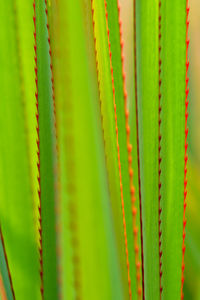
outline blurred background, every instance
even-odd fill
[[[187,208],[186,244],[185,265],[185,278],[184,291],[185,299],[189,300],[193,299],[198,300],[200,299],[200,0],[189,0],[190,11],[189,16],[190,23],[189,28],[190,45],[189,46],[189,61],[190,65],[189,70],[189,114],[188,123],[189,129],[188,144],[189,142],[188,151],[188,185]],[[127,83],[128,94],[131,100],[133,91],[132,87],[133,73],[132,75],[133,65],[133,19],[132,0],[120,0],[122,12],[122,20],[125,57],[125,68],[127,76]]]

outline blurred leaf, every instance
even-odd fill
[[[94,80],[95,72],[95,61],[93,55],[93,73],[91,73],[91,65],[88,47],[95,47],[91,44],[87,45],[86,41],[93,42],[93,37],[85,39],[84,6],[77,1],[75,5],[71,2],[61,1],[55,8],[58,14],[55,23],[57,29],[54,38],[58,37],[58,45],[57,50],[59,54],[58,60],[55,59],[55,78],[60,80],[55,80],[56,104],[61,109],[57,117],[59,152],[61,181],[60,188],[61,200],[62,236],[61,241],[63,248],[63,265],[62,280],[63,284],[62,289],[63,297],[80,297],[84,299],[122,299],[122,290],[118,258],[116,251],[116,244],[110,207],[105,162],[99,105],[97,79]],[[90,9],[90,14],[87,12],[90,23],[88,34],[92,34],[92,24],[91,7],[87,4]],[[94,82],[95,87],[89,83]]]
[[[31,191],[30,168],[30,163],[28,160],[28,139],[24,114],[25,109],[22,94],[22,84],[20,72],[21,71],[18,34],[16,29],[18,29],[14,1],[9,1],[0,3],[0,26],[5,29],[0,31],[0,39],[1,43],[0,54],[0,61],[1,67],[0,72],[1,84],[1,95],[0,108],[1,112],[0,123],[1,138],[0,159],[0,215],[2,231],[6,247],[8,260],[15,293],[17,299],[27,299],[28,294],[30,299],[37,299],[39,290],[38,255],[35,233],[33,210],[33,199]]]
[[[0,295],[2,298],[2,300],[13,300],[13,294],[11,278],[9,276],[9,268],[7,260],[5,247],[3,238],[2,233],[0,228]],[[6,297],[7,299],[4,298]]]

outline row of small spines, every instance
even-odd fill
[[[125,86],[124,58],[122,51],[123,46],[122,37],[122,33],[120,15],[120,7],[118,2],[119,26],[121,53],[122,72],[123,82],[124,103],[125,111],[125,117],[126,125],[127,141],[128,161],[130,181],[130,188],[132,209],[133,223],[134,244],[135,254],[136,271],[137,275],[136,276],[138,297],[140,298],[142,291],[140,285],[140,271],[141,265],[139,259],[139,247],[137,243],[137,237],[138,229],[136,225],[136,216],[137,210],[135,206],[135,189],[133,185],[133,177],[132,160],[132,156],[131,154],[132,150],[132,146],[130,142],[130,128],[128,122],[128,115],[129,115],[127,107],[127,94]],[[132,297],[130,271],[127,236],[125,215],[123,193],[122,177],[121,168],[120,153],[119,144],[118,131],[117,116],[115,96],[115,89],[113,72],[112,59],[111,46],[109,37],[108,16],[107,8],[107,4],[106,0],[104,2],[105,6],[106,24],[107,31],[108,37],[108,42],[110,62],[111,77],[112,81],[113,99],[114,110],[116,131],[116,137],[118,157],[118,162],[120,182],[121,200],[122,205],[123,223],[124,229],[125,245],[127,266],[128,278],[129,294],[130,300]]]
[[[161,160],[162,162],[161,155],[161,137],[162,139],[161,132],[161,82],[161,67],[162,63],[161,58],[161,0],[159,0],[159,18],[158,22],[159,26],[158,33],[159,34],[158,39],[159,49],[158,53],[159,57],[159,77],[158,75],[159,83],[159,92],[158,99],[159,103],[158,120],[159,124],[158,125],[158,209],[159,207],[158,216],[159,236],[159,271],[160,291],[160,298],[161,300],[162,290],[163,290],[162,285],[162,245],[161,241],[162,241],[161,237],[162,233],[161,226],[161,215],[162,211],[161,204]]]
[[[187,153],[188,143],[187,141],[188,131],[187,121],[188,117],[188,93],[189,95],[188,80],[189,82],[188,74],[189,62],[188,57],[189,37],[188,39],[189,19],[189,9],[188,0],[186,0],[186,65],[185,86],[185,144],[184,165],[184,197],[183,218],[183,232],[182,253],[182,266],[181,287],[181,299],[185,298],[184,297],[183,291],[184,277],[184,273],[185,265],[184,261],[185,249],[185,240],[186,214],[186,208],[187,202],[186,204],[187,190],[187,163],[188,157]]]
[[[58,141],[58,137],[56,110],[55,96],[54,77],[53,66],[52,57],[51,42],[49,26],[48,9],[48,7],[47,0],[45,0],[46,25],[47,29],[48,36],[49,54],[50,59],[51,81],[52,92],[53,104],[53,113],[55,138],[55,149],[54,147],[55,153],[54,152],[55,156],[56,159],[54,164],[55,182],[55,193],[56,191],[55,200],[55,206],[56,228],[56,238],[57,238],[56,242],[57,264],[57,279],[59,290],[59,296],[58,294],[59,299],[62,299],[62,275],[61,277],[62,271],[62,265],[61,261],[62,249],[60,243],[61,243],[60,239],[61,231],[60,217],[59,219],[61,206],[60,200],[61,202],[60,196],[61,196],[60,192],[61,188],[60,175],[60,161],[59,152]]]
[[[60,161],[58,141],[58,131],[56,121],[57,120],[56,109],[54,81],[54,76],[53,67],[51,46],[51,42],[48,18],[47,0],[45,0],[45,9],[47,20],[48,41],[49,45],[50,65],[51,72],[52,92],[53,99],[54,117],[54,126],[56,137],[56,151],[57,163],[55,171],[55,175],[57,179],[55,190],[57,190],[56,205],[56,218],[57,246],[58,270],[58,275],[59,299],[63,299],[63,294],[62,292],[64,287],[62,277],[62,262],[61,257],[63,253],[62,252],[59,238],[61,235],[61,222],[60,218],[61,200],[61,192],[60,169]],[[67,184],[67,192],[71,195],[71,199],[68,204],[69,217],[68,224],[68,228],[70,232],[70,240],[72,248],[72,254],[73,276],[73,285],[76,297],[79,298],[81,297],[81,287],[80,264],[79,245],[77,223],[77,213],[76,204],[73,198],[72,192],[74,194],[75,186],[74,182],[75,174],[72,177],[72,172],[75,171],[74,167],[74,163],[72,158],[67,157],[66,159],[67,169],[70,170],[71,174]],[[72,129],[72,120],[71,115],[68,110],[68,122],[69,120],[71,131]],[[73,142],[70,136],[66,135],[66,145],[68,137],[72,149],[73,147]],[[69,94],[69,88],[68,91]],[[68,108],[69,111],[69,105]]]
[[[138,234],[138,229],[136,219],[137,209],[135,205],[136,200],[135,193],[135,189],[133,183],[133,178],[132,157],[132,146],[130,140],[130,133],[129,118],[129,114],[127,102],[126,78],[126,76],[124,66],[124,57],[123,50],[124,46],[122,29],[122,25],[120,13],[120,7],[119,0],[117,1],[118,7],[118,14],[119,32],[120,36],[121,58],[122,69],[123,89],[124,101],[125,121],[127,142],[128,158],[129,173],[130,187],[131,198],[132,210],[133,225],[134,245],[135,252],[136,272],[136,278],[137,286],[138,298],[140,298],[142,293],[141,284],[141,265],[139,257]]]
[[[38,78],[37,71],[38,73],[37,64],[37,50],[36,31],[36,5],[35,0],[34,0],[33,4],[34,12],[33,20],[34,22],[34,42],[35,58],[34,56],[35,62],[35,78],[36,90],[35,94],[36,100],[36,117],[37,123],[36,127],[37,133],[37,148],[38,146],[37,153],[37,157],[38,177],[38,188],[39,204],[38,209],[39,213],[39,217],[38,221],[39,221],[38,227],[39,235],[39,254],[40,270],[41,286],[40,291],[41,289],[42,300],[43,298],[43,291],[44,293],[43,284],[43,264],[42,245],[42,230],[41,211],[41,199],[40,180],[40,149],[39,130],[39,120],[38,101]]]
[[[140,167],[140,163],[139,142],[139,134],[138,113],[138,103],[137,82],[137,48],[136,27],[136,0],[134,0],[133,3],[133,12],[134,10],[133,19],[133,27],[134,33],[133,31],[134,55],[134,71],[135,91],[135,105],[136,125],[136,135],[137,141],[136,139],[137,147],[137,156],[138,176],[138,186],[139,192],[138,190],[139,200],[139,209],[140,231],[141,251],[141,260],[142,282],[143,300],[145,297],[145,292],[144,294],[145,289],[144,284],[144,263],[143,242],[143,227],[142,212],[141,191],[141,184]]]
[[[131,289],[130,272],[129,267],[128,252],[127,241],[126,226],[125,217],[124,206],[122,189],[122,185],[121,176],[120,177],[120,188],[122,207],[123,222],[124,232],[125,244],[126,256],[126,260],[128,272],[128,278],[129,292],[130,300],[132,297]],[[103,119],[102,108],[102,104],[100,88],[99,69],[97,53],[97,47],[95,30],[95,26],[94,7],[94,2],[95,1],[91,0],[92,16],[93,27],[94,41],[95,50],[96,68],[97,72],[98,86],[100,101],[101,114],[102,124],[103,125]],[[118,134],[117,120],[116,113],[116,106],[114,103],[115,115],[115,123],[116,135],[116,139],[118,154],[118,162],[119,172],[121,175],[121,169],[119,153]],[[113,90],[113,95],[115,92],[113,88]],[[105,143],[105,138],[104,140],[104,145]],[[103,126],[103,130],[104,130],[104,126]],[[113,79],[112,82],[113,84]]]
[[[188,161],[187,151],[188,145],[187,140],[188,130],[187,126],[188,112],[188,95],[189,91],[188,86],[188,69],[189,65],[188,56],[188,48],[189,44],[188,33],[189,22],[188,18],[189,10],[188,4],[188,0],[186,0],[186,83],[185,94],[186,94],[185,101],[185,143],[184,166],[184,199],[183,222],[183,232],[182,255],[182,265],[181,288],[181,299],[185,298],[183,294],[184,274],[185,264],[184,265],[185,243],[185,235],[186,217],[185,212],[186,214],[186,207],[187,185],[187,159]],[[161,215],[162,211],[161,206],[161,182],[160,178],[161,172],[161,135],[160,127],[161,123],[161,101],[160,103],[161,97],[161,64],[162,64],[160,56],[161,50],[161,13],[160,15],[161,9],[161,0],[159,2],[159,152],[158,150],[159,158],[159,263],[160,273],[159,271],[160,277],[160,299],[161,297],[163,289],[161,279],[162,281],[162,252],[161,237],[162,233],[161,228]]]

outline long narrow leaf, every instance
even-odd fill
[[[161,155],[162,159],[161,166],[161,180],[162,184],[161,191],[161,203],[162,211],[161,215],[162,221],[162,270],[163,274],[162,276],[163,298],[167,299],[171,298],[180,299],[181,295],[182,265],[183,222],[184,194],[185,190],[184,185],[184,170],[185,164],[184,160],[185,150],[185,95],[186,83],[185,81],[186,71],[186,1],[177,0],[172,2],[162,1],[161,8],[161,58],[162,62],[161,73],[161,78],[162,82],[161,87],[161,133],[162,137],[161,142]]]
[[[142,215],[143,251],[144,261],[143,259],[144,277],[144,297],[147,299],[159,299],[160,295],[159,270],[159,246],[158,235],[159,231],[158,224],[158,92],[158,5],[158,1],[143,0],[141,1],[136,1],[136,34],[137,84],[138,121],[139,145],[140,169],[141,191]]]
[[[58,295],[57,274],[56,238],[56,216],[55,212],[56,190],[56,152],[55,129],[54,125],[55,121],[54,111],[53,96],[51,61],[51,57],[48,28],[47,9],[45,1],[36,0],[34,3],[35,10],[36,38],[35,42],[36,56],[36,104],[38,107],[38,147],[39,155],[38,159],[39,183],[40,184],[39,188],[40,204],[39,209],[40,213],[39,220],[40,240],[41,238],[40,247],[41,281],[42,279],[41,291],[45,298],[52,298],[57,299]]]
[[[24,106],[21,77],[20,73],[21,67],[20,63],[19,42],[16,23],[17,23],[14,1],[0,2],[0,18],[1,26],[0,37],[1,43],[0,56],[1,70],[0,68],[1,88],[1,96],[0,107],[1,115],[0,119],[1,135],[0,160],[0,193],[1,197],[0,206],[0,220],[6,248],[9,266],[16,298],[22,299],[27,299],[28,294],[30,299],[37,299],[39,294],[39,288],[38,259],[37,247],[35,235],[33,207],[33,199],[31,189],[30,166],[28,152],[28,139],[24,117]]]

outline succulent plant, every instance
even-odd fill
[[[1,80],[0,123],[0,224],[1,228],[0,261],[0,295],[2,300],[47,299],[94,299],[183,299],[187,183],[188,87],[188,24],[189,5],[187,0],[132,0],[133,61],[131,73],[131,91],[127,88],[122,17],[119,0],[49,0],[19,1],[0,1],[0,76]]]

